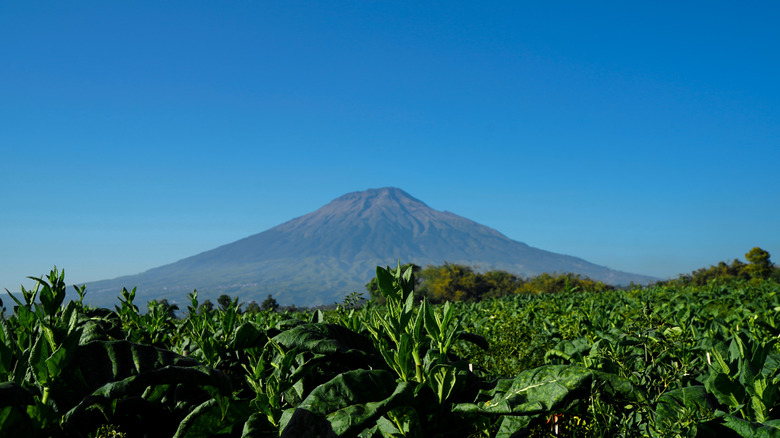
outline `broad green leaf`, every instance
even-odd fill
[[[720,371],[728,375],[731,375],[732,371],[730,366],[726,363],[722,355],[718,349],[713,349],[711,353],[713,358],[714,357],[717,365],[720,367]]]
[[[275,438],[279,437],[279,432],[278,427],[273,426],[268,420],[266,415],[259,413],[251,414],[244,424],[241,436],[243,438]]]
[[[458,326],[450,327],[446,333],[445,331],[446,337],[442,345],[442,353],[446,354],[454,341],[457,337],[459,332],[457,330]]]
[[[282,437],[321,436],[355,436],[362,430],[373,426],[379,418],[391,409],[409,403],[413,396],[413,384],[405,383],[396,384],[395,379],[391,373],[381,370],[356,370],[341,374],[314,389],[292,414],[282,418]]]
[[[226,415],[223,417],[220,407],[214,398],[203,403],[190,412],[179,425],[174,438],[209,438],[221,434],[229,434],[233,431],[239,428],[244,429],[246,423],[252,414],[248,401],[240,400],[231,401],[228,407]]]
[[[380,316],[376,319],[381,325],[385,329],[384,333],[390,337],[393,342],[397,344],[400,342],[399,335],[401,331],[399,327],[399,321],[395,318],[389,315]]]
[[[213,393],[229,394],[231,390],[230,380],[223,373],[204,366],[193,359],[180,356],[172,352],[149,346],[135,344],[125,341],[97,341],[77,347],[74,357],[58,379],[56,386],[52,386],[51,397],[61,411],[67,411],[62,420],[63,424],[76,427],[80,424],[82,416],[92,409],[96,409],[111,412],[117,400],[131,400],[142,396],[149,388],[161,385],[178,385],[182,393],[190,393],[199,397],[209,396],[206,389]]]
[[[409,266],[403,273],[402,276],[403,281],[407,284],[409,284],[412,282],[413,272],[413,266]]]
[[[662,333],[664,337],[669,338],[676,338],[678,337],[682,334],[683,330],[681,327],[677,326],[672,326],[674,327],[669,327],[665,329]]]
[[[428,381],[438,398],[439,403],[441,404],[448,399],[456,383],[457,375],[457,370],[455,367],[448,365],[440,364],[432,368],[430,372],[430,376]]]
[[[759,422],[763,422],[768,419],[769,411],[768,407],[764,403],[762,399],[758,396],[750,396],[750,405],[753,411],[754,419]]]
[[[6,378],[12,371],[12,362],[14,358],[14,352],[4,343],[0,342],[0,379],[7,380]]]
[[[377,420],[377,432],[381,433],[383,437],[425,438],[423,432],[417,412],[412,406],[402,406],[391,410]]]
[[[68,367],[70,363],[74,358],[77,353],[79,341],[81,337],[81,333],[78,331],[74,331],[67,337],[61,343],[50,355],[45,361],[48,376],[51,381],[56,381],[64,370]]]
[[[662,429],[670,429],[675,425],[682,422],[687,421],[692,417],[697,418],[699,422],[708,420],[714,416],[717,406],[717,402],[711,394],[708,394],[705,387],[701,385],[686,387],[666,392],[658,400],[655,411],[657,426]]]
[[[267,339],[264,332],[256,327],[254,324],[246,322],[240,325],[235,331],[233,339],[233,348],[237,350],[243,350],[249,348],[262,348]]]
[[[70,350],[67,348],[62,346],[57,348],[45,361],[45,364],[47,368],[47,374],[50,379],[56,379],[67,365],[75,352],[74,350]]]
[[[635,385],[629,380],[612,373],[597,371],[593,371],[594,375],[594,383],[593,387],[597,389],[602,395],[606,395],[614,402],[627,402],[643,404],[647,402],[647,396],[643,389]]]
[[[548,365],[524,371],[513,379],[499,379],[493,389],[480,391],[475,403],[462,403],[455,406],[453,411],[473,414],[484,413],[498,415],[533,415],[553,412],[566,408],[572,403],[589,397],[594,381],[604,383],[606,389],[614,394],[626,398],[641,396],[632,394],[633,384],[616,376],[598,372],[577,366],[569,365]]]
[[[725,415],[723,418],[725,426],[734,431],[740,436],[746,438],[776,438],[780,437],[780,421],[776,420],[765,424],[747,421],[734,415]]]
[[[397,369],[400,371],[402,380],[409,381],[415,377],[415,365],[413,355],[414,342],[413,341],[408,333],[401,333],[397,352],[395,354],[395,362],[397,365]]]
[[[773,354],[767,356],[762,369],[761,374],[767,378],[780,376],[780,354]]]
[[[730,356],[732,360],[737,360],[746,358],[750,352],[745,350],[747,349],[746,342],[749,342],[749,340],[744,332],[740,332],[733,337],[729,346],[729,350]]]
[[[17,308],[25,308],[25,304],[23,303],[17,298],[9,291],[6,288],[7,295],[10,296],[15,303]],[[17,309],[14,309],[15,313],[19,313]],[[23,295],[24,297],[24,292]]]
[[[753,339],[751,335],[743,331],[735,336],[733,343],[737,343],[742,346],[741,350],[745,355],[739,358],[739,380],[749,392],[753,389],[755,379],[759,377],[769,354],[774,347],[774,340],[767,342],[759,342]]]
[[[50,429],[58,424],[59,418],[58,412],[55,412],[51,406],[42,402],[43,401],[35,397],[33,405],[26,406],[26,413],[34,426],[38,431]]]
[[[430,337],[437,343],[440,339],[440,325],[436,316],[432,305],[425,306],[424,319],[424,325],[427,332]]]
[[[334,412],[328,414],[326,418],[336,435],[349,437],[367,427],[371,427],[380,418],[383,413],[386,413],[396,406],[407,404],[411,402],[413,390],[412,384],[406,383],[401,383],[391,395],[385,399],[374,402],[357,403]],[[401,429],[407,429],[413,425],[408,424]]]
[[[379,350],[385,362],[394,369],[400,373],[400,370],[397,369],[396,364],[395,356],[396,352],[390,348],[387,342],[380,342],[379,345]]]
[[[567,362],[572,362],[576,363],[581,362],[585,354],[591,350],[592,344],[585,338],[582,337],[571,340],[565,340],[561,341],[557,344],[545,354],[545,360],[555,357],[560,358]]]
[[[409,294],[405,302],[403,310],[401,314],[400,321],[399,325],[401,329],[407,331],[411,331],[409,326],[409,322],[413,315],[414,302],[414,298],[413,294]]]
[[[522,431],[526,430],[531,424],[532,417],[526,416],[504,416],[500,424],[499,429],[494,438],[518,438],[523,436]]]
[[[98,409],[104,412],[112,412],[116,405],[116,401],[125,399],[132,400],[140,397],[148,388],[158,385],[186,385],[192,387],[201,387],[210,386],[229,394],[229,386],[225,387],[224,375],[216,371],[204,368],[168,366],[157,370],[152,370],[117,381],[107,383],[90,394],[63,416],[62,421],[65,426],[77,426],[83,421],[82,416],[87,415],[89,410]]]
[[[513,379],[500,379],[494,388],[488,391],[480,391],[475,404],[467,403],[459,404],[454,407],[455,412],[474,413],[486,413],[502,415],[532,415],[549,412],[564,405],[573,400],[585,397],[589,394],[593,377],[592,371],[574,366],[545,366],[525,371]]]
[[[404,437],[399,427],[390,420],[384,416],[381,416],[377,421],[376,425],[370,428],[365,429],[358,435],[358,438],[374,438],[378,437],[387,438],[397,438]]]
[[[766,378],[758,378],[753,381],[752,387],[746,388],[748,393],[753,396],[763,399],[764,396],[768,388],[768,384]]]
[[[64,280],[64,269],[58,273],[56,267],[48,276],[48,282],[42,278],[35,279],[41,287],[39,298],[46,315],[53,317],[62,304],[66,296],[66,286]]]
[[[377,267],[376,272],[377,284],[380,291],[386,298],[391,298],[400,301],[401,297],[396,288],[394,284],[394,277],[386,268]]]
[[[36,380],[40,384],[47,387],[49,383],[49,371],[46,362],[50,354],[49,344],[44,339],[44,335],[38,335],[31,349],[29,359],[29,364]]]
[[[443,311],[443,315],[441,323],[441,330],[446,332],[449,327],[450,322],[452,321],[453,315],[453,311],[452,302],[448,301],[444,303]]]
[[[0,436],[6,436],[33,437],[40,436],[40,427],[36,427],[32,420],[24,408],[17,406],[0,407]]]
[[[706,389],[716,397],[719,402],[727,406],[733,411],[737,409],[744,403],[746,395],[744,387],[738,382],[732,379],[724,373],[714,372],[705,382]]]
[[[335,355],[341,358],[347,366],[355,367],[382,367],[383,362],[372,341],[364,336],[338,325],[321,323],[310,323],[292,328],[281,333],[274,337],[273,341],[287,348],[302,352],[308,351],[316,354]]]
[[[312,314],[310,322],[315,323],[324,323],[325,321],[325,316],[321,309],[317,309],[317,311]]]

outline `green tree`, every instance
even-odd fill
[[[174,304],[170,304],[167,299],[161,299],[158,304],[163,308],[170,318],[176,318],[175,312],[179,310],[179,309],[178,305]]]
[[[199,314],[203,314],[208,313],[212,311],[214,307],[214,304],[208,299],[205,300],[205,301],[198,306],[198,310]]]
[[[258,305],[256,301],[252,300],[247,306],[246,311],[244,312],[251,314],[255,314],[260,312],[261,310],[260,306]]]
[[[471,301],[478,300],[490,290],[490,286],[483,276],[475,272],[473,268],[456,264],[446,263],[440,266],[429,266],[421,271],[421,279],[420,292],[433,302],[456,301]]]
[[[221,294],[217,300],[217,302],[222,310],[226,310],[232,305],[232,301],[230,297],[225,294]]]
[[[274,311],[274,312],[278,310],[279,306],[278,302],[273,298],[271,294],[269,294],[266,299],[265,299],[261,305],[261,309],[265,311]]]
[[[749,263],[745,268],[745,270],[751,278],[757,278],[764,279],[769,278],[772,273],[773,273],[774,267],[770,259],[770,254],[766,251],[758,247],[754,247],[745,255],[747,260]]]
[[[489,298],[498,297],[506,295],[518,293],[524,282],[522,279],[515,275],[503,270],[496,270],[494,271],[489,271],[482,274],[487,285],[488,290],[483,294],[482,298]]]
[[[544,273],[535,277],[528,279],[519,289],[520,293],[538,294],[541,293],[554,293],[584,291],[597,292],[614,289],[614,287],[578,274],[567,273],[561,274],[552,274]]]
[[[703,286],[714,280],[744,279],[748,279],[749,275],[746,269],[747,265],[736,258],[729,264],[723,261],[719,262],[717,265],[699,269],[689,274],[681,274],[678,279],[671,282],[686,285]]]

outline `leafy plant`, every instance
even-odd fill
[[[180,318],[165,300],[150,302],[144,314],[135,302],[135,289],[122,290],[115,310],[89,308],[83,301],[87,289],[76,286],[79,300],[66,303],[64,273],[55,269],[13,299],[13,310],[0,316],[0,430],[31,436],[160,436],[191,437],[352,436],[368,437],[489,436],[731,436],[780,436],[780,285],[770,279],[718,280],[699,287],[676,283],[648,288],[591,292],[572,282],[560,294],[518,294],[491,300],[434,305],[415,291],[414,268],[377,268],[376,291],[383,298],[363,306],[354,294],[333,310],[308,312],[242,311],[237,298],[221,297],[219,308],[205,306],[193,290]]]

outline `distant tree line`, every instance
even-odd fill
[[[247,304],[245,309],[242,309],[246,303],[239,303],[238,297],[232,298],[226,294],[218,296],[217,303],[220,309],[224,311],[231,307],[235,307],[239,313],[244,313],[255,314],[264,311],[270,311],[275,312],[279,310],[280,306],[276,300],[270,293],[260,306],[256,301],[252,300]],[[166,298],[161,300],[153,300],[148,303],[150,313],[155,311],[167,313],[170,317],[175,318],[176,313],[179,309],[178,305],[169,303]],[[203,314],[213,311],[215,307],[214,303],[210,300],[206,298],[198,307],[198,313]]]
[[[413,267],[416,299],[427,297],[431,302],[439,303],[446,301],[474,301],[514,294],[542,294],[583,291],[598,292],[617,289],[616,287],[588,277],[570,273],[552,274],[545,273],[531,278],[523,278],[503,270],[496,270],[481,272],[472,267],[450,263],[446,263],[442,265],[422,267],[412,264],[403,265],[402,270]],[[689,274],[681,274],[679,278],[655,283],[659,285],[704,285],[714,280],[772,280],[780,282],[780,268],[771,262],[769,253],[756,246],[745,255],[747,264],[736,259],[729,263],[721,262],[714,266],[700,269]],[[384,300],[378,290],[375,277],[366,286],[370,297],[370,301],[381,304]],[[643,287],[632,283],[627,287],[631,289]]]
[[[745,255],[747,263],[735,259],[729,263],[722,261],[708,268],[702,268],[687,274],[682,274],[676,279],[660,282],[660,284],[703,286],[715,280],[721,280],[725,281],[732,280],[752,280],[756,281],[761,280],[773,280],[780,283],[780,267],[774,265],[770,259],[770,254],[766,251],[758,247],[754,247]]]
[[[503,270],[480,272],[475,268],[453,263],[444,263],[443,265],[422,267],[412,264],[402,265],[403,271],[411,266],[413,270],[415,296],[419,301],[424,297],[435,304],[450,301],[475,301],[515,294],[545,294],[567,292],[599,292],[616,289],[616,287],[588,277],[570,273],[554,274],[545,273],[529,278],[523,278]],[[753,281],[772,280],[780,283],[780,268],[772,263],[768,251],[755,247],[745,254],[747,263],[736,259],[728,263],[721,261],[717,265],[699,269],[688,274],[682,274],[677,278],[656,283],[657,285],[702,286],[714,281],[729,281],[738,280]],[[280,311],[280,306],[270,293],[260,305],[253,299],[242,309],[245,304],[223,293],[217,300],[217,304],[222,311],[235,306],[239,312],[256,313],[263,311]],[[149,310],[173,315],[179,310],[178,306],[163,299],[149,302]],[[361,294],[353,293],[341,304],[320,307],[327,308],[353,308],[362,304]],[[375,277],[366,286],[372,303],[383,304],[384,300],[378,290]],[[199,305],[199,313],[211,312],[216,306],[207,299]],[[293,311],[300,310],[293,306],[283,309]],[[638,288],[643,286],[632,284],[628,288]]]
[[[474,301],[514,294],[533,294],[581,291],[602,291],[614,289],[614,287],[578,274],[544,274],[526,279],[503,270],[496,270],[481,272],[472,267],[450,263],[422,268],[413,264],[402,265],[402,270],[412,266],[415,279],[415,293],[418,299],[425,297],[430,301],[436,303],[447,301]],[[383,298],[379,293],[375,277],[366,286],[372,301],[382,304]]]

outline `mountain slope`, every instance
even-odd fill
[[[200,296],[214,300],[222,293],[241,297],[242,301],[260,300],[270,293],[282,304],[309,306],[336,302],[352,291],[363,292],[377,265],[395,265],[399,259],[403,263],[412,262],[422,266],[441,264],[445,262],[464,264],[484,269],[501,269],[525,276],[531,276],[546,272],[574,272],[612,284],[647,283],[653,278],[611,270],[575,257],[544,251],[510,239],[493,229],[449,212],[436,211],[398,188],[381,188],[345,194],[315,211],[260,233],[191,257],[135,275],[91,283],[86,286],[95,302],[113,304],[121,288],[138,286],[138,302],[155,298],[181,301],[195,288]]]

